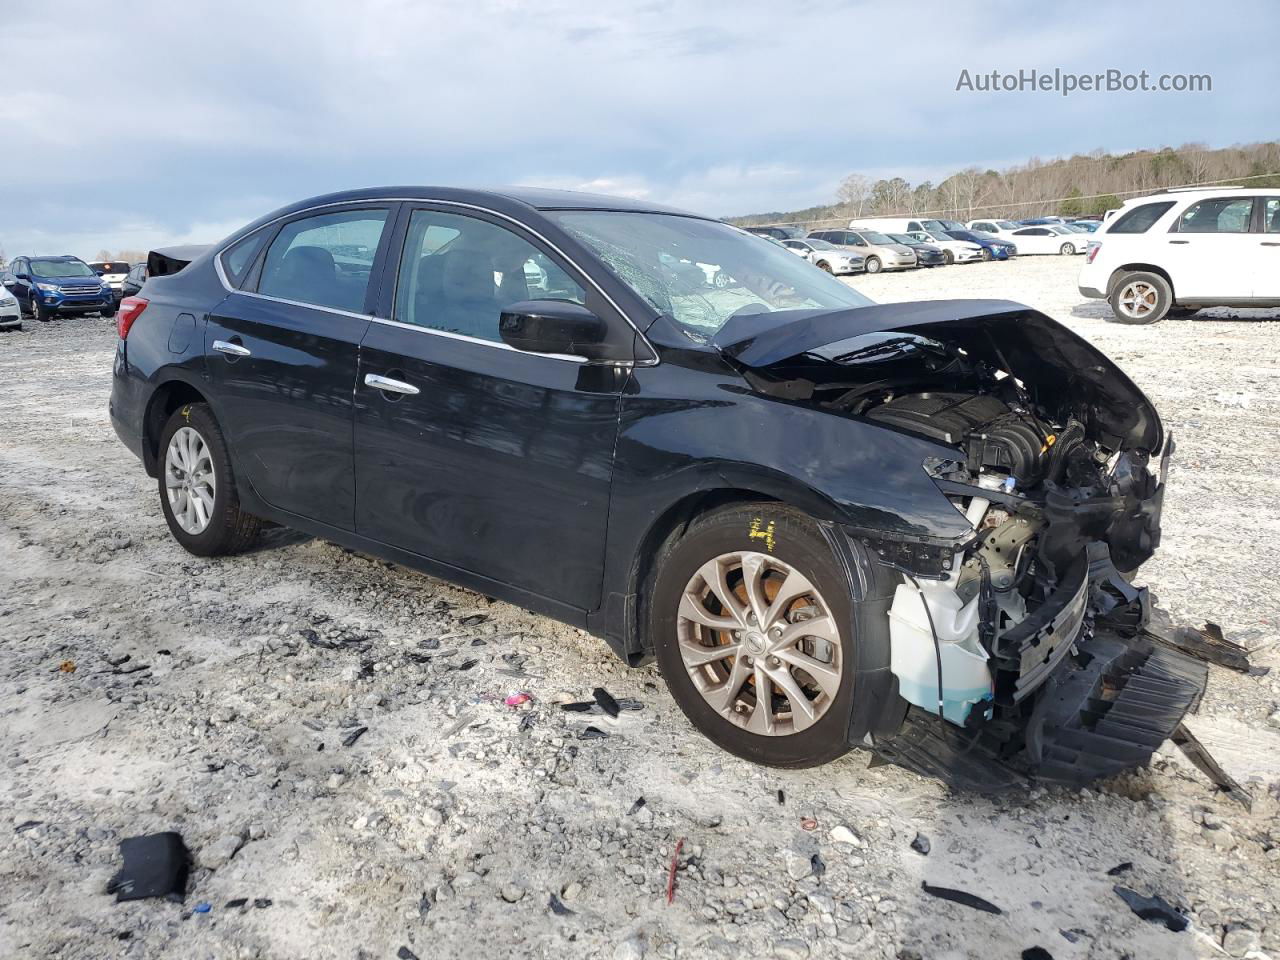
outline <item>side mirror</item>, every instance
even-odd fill
[[[141,285],[131,280],[127,279],[122,282],[121,292],[123,297],[135,296],[141,291]]]
[[[30,275],[25,272],[19,272],[14,274],[14,277],[19,280],[23,280],[30,281]]]
[[[606,322],[585,307],[572,302],[556,300],[526,300],[511,304],[502,310],[499,322],[499,334],[504,344],[527,353],[568,355],[596,359],[604,358],[604,343],[608,330]]]

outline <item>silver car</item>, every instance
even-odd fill
[[[804,258],[826,272],[838,275],[843,274],[861,273],[865,271],[865,257],[859,254],[820,239],[788,239],[780,242],[790,251]]]
[[[882,270],[894,270],[913,269],[919,264],[912,248],[894,241],[888,236],[873,230],[859,230],[839,229],[815,231],[807,235],[809,240],[819,239],[850,250],[863,256],[865,272],[871,274],[878,273]]]

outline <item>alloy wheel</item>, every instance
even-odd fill
[[[182,426],[171,437],[165,456],[165,485],[168,502],[174,519],[185,532],[194,535],[202,533],[208,526],[213,514],[217,479],[210,451],[203,437],[192,427]]]
[[[802,731],[821,719],[839,694],[842,677],[842,648],[836,619],[814,584],[801,572],[772,556],[753,552],[735,552],[721,555],[703,564],[690,579],[682,595],[677,618],[678,645],[685,670],[704,699],[720,716],[752,733],[765,736],[785,736]]]
[[[1121,290],[1118,300],[1122,312],[1128,317],[1136,319],[1148,317],[1156,308],[1158,303],[1159,293],[1154,286],[1144,281],[1135,281],[1128,284]]]

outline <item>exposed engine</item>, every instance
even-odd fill
[[[1127,579],[1157,548],[1165,469],[1172,447],[1148,398],[1099,351],[1051,319],[1019,305],[992,301],[956,301],[880,306],[806,317],[784,327],[754,326],[749,319],[720,338],[722,349],[756,391],[792,402],[809,402],[842,416],[932,441],[935,451],[920,467],[967,523],[944,520],[928,502],[883,526],[852,524],[848,531],[879,564],[901,574],[882,603],[889,621],[889,670],[899,696],[911,705],[899,725],[874,734],[878,751],[895,762],[979,789],[996,789],[1031,771],[1039,778],[1075,783],[1142,763],[1204,692],[1204,668],[1149,639],[1149,595]]]

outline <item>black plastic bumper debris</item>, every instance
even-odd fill
[[[1001,791],[1034,780],[1077,786],[1145,764],[1155,750],[1174,735],[1186,713],[1198,705],[1208,678],[1204,663],[1144,638],[1125,640],[1114,634],[1102,633],[1077,645],[1077,655],[1060,666],[1037,693],[1030,716],[1021,727],[1006,722],[977,729],[963,729],[942,722],[935,716],[912,706],[899,730],[892,737],[876,739],[875,750],[881,758],[959,788],[987,793]]]
[[[157,834],[126,838],[120,844],[123,866],[108,883],[107,892],[116,894],[117,902],[154,897],[170,896],[181,901],[185,893],[190,857],[181,836],[173,831]]]

